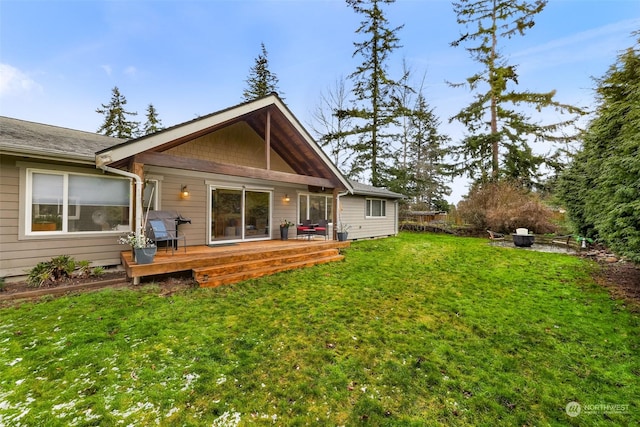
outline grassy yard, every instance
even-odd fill
[[[138,290],[107,290],[0,309],[0,425],[59,426],[116,425],[354,425],[361,424],[398,426],[447,425],[471,426],[578,425],[637,425],[640,421],[640,316],[593,283],[589,274],[596,266],[576,257],[488,246],[487,240],[428,235],[401,234],[398,238],[356,242],[346,252],[346,261],[283,274],[216,289],[193,289],[164,298],[155,286],[147,285]],[[574,412],[567,414],[568,403],[579,402],[581,413]]]

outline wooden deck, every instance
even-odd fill
[[[131,251],[121,252],[121,259],[127,275],[135,283],[142,277],[187,271],[191,270],[194,278],[202,287],[213,287],[233,283],[282,271],[307,267],[324,263],[342,260],[344,256],[340,254],[340,249],[350,246],[350,242],[342,242],[331,240],[272,240],[240,243],[221,246],[188,246],[185,252],[182,246],[172,254],[170,249],[167,253],[164,248],[159,248],[152,264],[138,264],[132,261]]]

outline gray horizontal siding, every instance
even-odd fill
[[[60,255],[69,255],[78,260],[87,260],[96,265],[115,265],[120,263],[120,253],[125,247],[116,243],[119,233],[110,233],[106,235],[91,235],[55,237],[19,237],[19,220],[24,217],[24,213],[20,216],[19,196],[20,182],[20,169],[15,166],[16,159],[8,156],[0,156],[0,277],[23,275],[38,263]],[[94,168],[88,170],[95,172]]]
[[[342,211],[340,215],[342,222],[352,226],[348,231],[348,239],[361,239],[379,237],[384,237],[397,234],[396,223],[396,208],[397,204],[392,200],[387,200],[386,205],[386,217],[380,218],[367,218],[365,215],[365,202],[366,198],[363,196],[350,196],[341,196],[340,201],[342,207]]]
[[[183,216],[191,219],[191,224],[180,225],[179,232],[185,235],[188,245],[203,245],[207,243],[210,225],[207,220],[208,210],[208,186],[207,181],[215,182],[215,178],[205,174],[193,173],[189,176],[176,175],[166,170],[154,169],[149,168],[153,171],[149,174],[161,179],[160,209],[176,211]],[[273,210],[272,214],[273,224],[270,224],[272,238],[279,238],[279,223],[283,217],[293,222],[297,221],[296,189],[302,189],[298,187],[290,187],[272,183],[258,183],[255,185],[273,188]],[[191,196],[186,200],[180,198],[180,191],[183,185],[187,185]],[[282,199],[286,193],[291,197],[291,202],[285,203]]]

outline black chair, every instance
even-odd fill
[[[164,251],[168,251],[168,247],[170,244],[172,251],[172,256],[174,253],[174,249],[177,249],[179,239],[184,241],[183,247],[186,254],[186,238],[184,235],[180,236],[177,233],[175,220],[150,219],[148,222],[150,230],[150,237],[156,244],[163,241],[167,243]]]
[[[324,236],[326,241],[328,238],[328,224],[327,220],[323,219],[319,219],[318,224],[319,225],[315,227],[316,232],[314,233],[317,235]]]
[[[311,221],[307,219],[306,219],[302,221],[302,223],[297,226],[297,238],[299,238],[303,236],[308,236],[309,233],[306,233],[306,231],[312,228],[311,225]]]

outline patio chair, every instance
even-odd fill
[[[489,233],[489,238],[492,240],[504,240],[505,238],[504,234],[496,232],[489,230],[486,231]]]
[[[150,232],[150,237],[156,244],[163,241],[167,243],[164,251],[168,251],[168,246],[171,246],[173,256],[174,253],[174,249],[177,249],[179,240],[183,240],[184,251],[186,254],[186,238],[184,235],[178,236],[176,230],[176,224],[174,220],[151,219],[148,222],[151,233]]]
[[[309,220],[303,220],[302,223],[297,226],[296,229],[297,234],[296,237],[299,238],[303,236],[306,236],[305,231],[311,229],[311,221]]]
[[[315,234],[317,235],[324,236],[326,241],[328,238],[328,224],[327,220],[323,219],[319,219],[318,224],[319,225],[315,227],[316,232]]]

